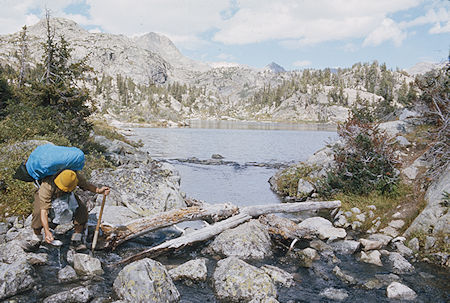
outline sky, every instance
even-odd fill
[[[23,25],[33,25],[43,17],[47,7],[53,17],[63,17],[73,20],[89,31],[119,34],[130,36],[153,32],[167,35],[185,56],[196,60],[212,62],[232,62],[260,68],[274,61],[288,70],[333,67],[349,67],[358,62],[371,62],[375,60],[386,63],[389,68],[407,69],[419,62],[444,62],[448,60],[450,48],[450,0],[146,0],[0,0],[0,35],[19,31]]]

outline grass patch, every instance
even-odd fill
[[[298,183],[300,179],[303,179],[314,184],[318,179],[317,177],[312,177],[310,176],[312,172],[318,169],[318,168],[314,166],[310,166],[303,163],[298,164],[298,165],[286,168],[281,172],[280,176],[277,181],[277,185],[278,189],[282,195],[297,198],[303,198],[297,196]]]
[[[414,192],[412,186],[401,183],[400,184],[395,194],[389,195],[383,195],[379,192],[373,191],[367,195],[348,194],[340,193],[336,194],[333,198],[341,201],[342,203],[341,209],[344,211],[350,211],[352,207],[357,207],[363,212],[368,212],[367,206],[372,205],[376,205],[376,210],[372,210],[374,214],[373,218],[367,218],[361,228],[363,230],[369,229],[372,225],[371,221],[375,218],[380,217],[381,219],[381,224],[379,229],[387,225],[391,219],[392,215],[397,211],[397,207],[403,205],[410,203],[413,192]],[[405,228],[409,225],[405,224]]]
[[[450,254],[450,244],[447,239],[447,242],[445,238],[449,235],[441,232],[434,234],[428,234],[422,231],[416,231],[412,233],[411,233],[409,237],[408,238],[408,243],[411,239],[416,238],[419,240],[420,251],[419,249],[419,255],[423,257],[430,254],[435,253],[439,253],[439,252],[447,254]],[[435,238],[436,240],[435,245],[427,251],[425,253],[425,245],[427,236],[431,236]]]

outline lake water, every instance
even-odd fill
[[[141,139],[144,144],[144,150],[148,151],[153,158],[166,160],[175,166],[181,176],[181,189],[190,197],[213,203],[230,202],[241,206],[246,205],[280,203],[280,198],[270,190],[268,180],[275,173],[277,169],[262,167],[255,167],[254,163],[269,164],[287,164],[305,160],[314,153],[336,137],[336,131],[326,130],[326,126],[318,125],[306,125],[220,121],[222,122],[198,121],[189,128],[133,128],[135,135],[131,138],[137,140]],[[176,159],[187,159],[193,157],[203,160],[210,159],[213,154],[219,154],[224,157],[224,161],[232,161],[235,165],[205,165],[181,162]]]

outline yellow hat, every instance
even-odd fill
[[[69,192],[73,191],[76,187],[78,183],[78,179],[76,174],[74,171],[70,170],[63,170],[54,180],[54,182],[58,188],[65,192]]]

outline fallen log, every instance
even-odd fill
[[[229,218],[198,230],[192,233],[168,241],[120,261],[119,264],[127,263],[138,260],[145,257],[154,257],[165,251],[173,249],[177,249],[200,241],[204,241],[228,229],[233,228],[250,219],[265,214],[272,213],[295,213],[300,211],[336,208],[341,206],[341,201],[325,201],[323,202],[305,202],[284,204],[268,205],[254,206],[244,207],[239,214],[232,216]],[[287,237],[302,236],[304,231],[298,231]]]
[[[235,206],[230,204],[217,204],[213,205],[195,206],[173,210],[133,220],[124,225],[112,225],[104,222],[101,226],[104,235],[103,238],[103,248],[109,248],[114,249],[119,245],[124,242],[149,232],[176,224],[184,221],[205,220],[209,222],[216,222],[229,217],[238,213],[239,209]]]
[[[131,262],[136,261],[145,257],[154,257],[167,250],[180,248],[187,245],[206,240],[228,229],[233,228],[245,222],[252,218],[250,215],[244,213],[238,214],[222,221],[214,224],[195,231],[189,234],[167,241],[161,244],[143,251],[137,254],[122,260],[118,264],[128,263]]]

